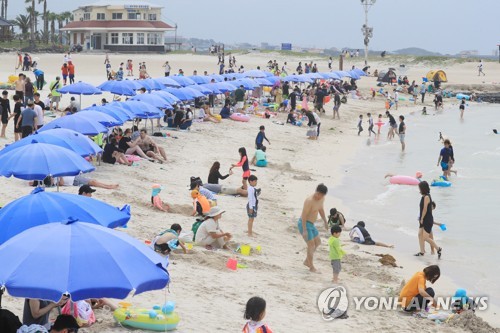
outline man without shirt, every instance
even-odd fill
[[[327,187],[323,184],[319,184],[316,189],[315,193],[307,198],[305,200],[301,216],[298,222],[298,230],[302,235],[307,245],[307,255],[303,265],[308,267],[311,272],[317,272],[317,269],[314,267],[313,260],[314,253],[322,242],[319,237],[319,233],[314,224],[317,219],[319,213],[324,223],[326,229],[328,230],[327,220],[324,211],[324,198],[328,191]]]

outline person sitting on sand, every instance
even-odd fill
[[[225,211],[218,207],[214,207],[205,215],[209,218],[203,222],[199,227],[196,233],[196,243],[200,245],[204,246],[208,249],[214,248],[218,248],[229,249],[227,245],[228,241],[232,238],[231,234],[223,231],[220,227],[219,222],[222,215]]]
[[[159,195],[159,194],[163,188],[161,185],[157,184],[153,184],[152,187],[151,203],[153,207],[161,211],[165,212],[169,212],[170,210],[170,206],[165,202],[163,202]]]
[[[22,320],[23,324],[29,326],[34,324],[44,326],[49,322],[49,315],[52,309],[65,305],[69,298],[69,297],[63,295],[57,303],[52,302],[38,299],[25,299],[24,305],[23,316]]]
[[[223,180],[233,174],[231,169],[228,174],[223,176],[220,172],[220,164],[217,160],[212,166],[210,170],[207,183],[201,184],[204,188],[214,193],[219,194],[219,193],[231,195],[238,195],[243,197],[247,197],[249,191],[244,190],[240,187],[236,187],[230,188],[226,186],[219,185],[219,180]]]
[[[200,109],[199,110],[198,119],[205,121],[208,121],[216,123],[220,123],[220,120],[213,115],[208,104],[203,104],[202,108]]]
[[[103,151],[102,157],[102,161],[105,163],[114,164],[117,162],[120,164],[131,166],[133,162],[129,162],[127,158],[125,156],[122,150],[117,147],[117,142],[115,138],[112,138],[109,143],[106,144]]]
[[[415,273],[402,289],[399,296],[399,300],[405,311],[412,312],[425,309],[435,304],[435,293],[433,288],[426,288],[426,281],[429,281],[433,284],[440,278],[440,268],[436,265],[432,265],[427,267],[422,271]]]
[[[77,332],[80,328],[80,327],[77,321],[73,316],[66,314],[59,314],[49,332],[50,333],[64,333]]]
[[[94,179],[87,178],[82,174],[80,174],[76,176],[72,176],[58,177],[58,185],[61,186],[78,186],[87,185],[100,188],[109,189],[115,189],[119,187],[119,185],[117,184],[111,184],[103,183]]]
[[[333,209],[330,209],[330,214],[328,220],[328,227],[330,228],[334,226],[335,225],[339,225],[343,228],[345,228],[345,223],[346,221],[344,215],[335,208],[331,208]]]
[[[193,200],[193,211],[192,216],[206,216],[206,214],[210,211],[211,207],[211,205],[207,198],[201,194],[198,190],[192,190],[191,192],[191,196]]]
[[[150,161],[154,161],[154,159],[147,156],[143,151],[139,145],[140,138],[136,138],[136,139],[132,141],[131,137],[132,133],[132,129],[126,129],[123,135],[119,141],[118,147],[128,155],[130,155],[134,154],[146,159]]]
[[[251,161],[251,164],[260,167],[266,167],[268,163],[267,161],[266,154],[266,148],[263,144],[261,147],[261,148],[256,150],[255,153],[255,154]]]
[[[222,119],[226,119],[230,117],[231,113],[230,104],[230,99],[226,99],[225,102],[224,106],[219,113]]]
[[[363,221],[359,221],[356,226],[353,227],[349,235],[352,241],[359,244],[370,245],[374,245],[384,247],[392,248],[395,246],[391,245],[388,245],[384,243],[374,241],[371,237],[367,230],[365,228],[365,224]]]
[[[212,206],[216,206],[217,198],[214,192],[211,191],[204,187],[202,182],[200,178],[198,177],[192,181],[190,185],[190,191],[197,190],[204,196],[208,199]]]
[[[166,154],[164,149],[156,144],[147,134],[146,129],[140,129],[140,141],[137,142],[141,148],[146,155],[157,160],[161,163],[166,162],[167,160]]]
[[[156,236],[152,242],[152,245],[155,251],[165,255],[169,255],[171,251],[176,249],[180,247],[182,248],[184,254],[186,254],[187,250],[183,242],[179,240],[179,236],[182,230],[181,226],[176,223],[171,225],[170,229],[168,229]]]

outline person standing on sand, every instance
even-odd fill
[[[363,119],[363,115],[360,115],[359,117],[358,126],[357,124],[358,132],[358,136],[360,136],[360,134],[363,130],[362,123]]]
[[[400,140],[403,153],[405,150],[405,138],[406,126],[404,120],[405,119],[404,116],[400,115],[399,118],[400,123],[398,129],[398,133]]]
[[[299,231],[307,245],[307,255],[303,264],[308,267],[311,272],[317,272],[317,269],[314,267],[313,258],[315,252],[321,243],[318,231],[314,224],[317,219],[319,213],[324,223],[326,229],[328,230],[328,225],[324,210],[324,199],[329,189],[323,184],[319,184],[316,189],[315,193],[307,198],[304,202],[303,209],[297,225]]]
[[[422,97],[421,98],[421,103],[424,103],[425,97],[426,92],[427,90],[425,82],[423,82],[421,86],[420,93]]]
[[[387,139],[391,140],[395,135],[395,129],[397,128],[397,124],[396,121],[389,111],[386,111],[386,115],[389,119],[389,129],[387,137]]]
[[[437,249],[438,259],[440,259],[442,254],[442,248],[438,246],[435,242],[430,236],[432,232],[432,228],[434,223],[432,211],[432,199],[430,195],[430,189],[429,184],[425,181],[421,181],[418,186],[420,191],[421,197],[419,208],[420,208],[419,227],[418,237],[419,241],[420,251],[414,256],[424,256],[425,252],[425,242],[428,242],[432,247]]]
[[[372,132],[375,136],[376,134],[373,129],[374,125],[373,119],[371,113],[367,113],[368,119],[367,123],[368,121],[369,128],[368,126],[369,135],[371,138],[371,134]]]
[[[482,73],[484,77],[485,75],[485,73],[483,71],[483,64],[481,59],[479,60],[478,71],[478,76],[481,76]]]
[[[462,98],[461,103],[459,107],[460,113],[460,118],[463,119],[464,112],[465,110],[466,102],[465,98]]]
[[[165,68],[164,71],[164,76],[166,77],[170,76],[171,66],[170,66],[168,61],[167,60],[163,66]]]
[[[336,115],[338,120],[339,119],[340,119],[339,113],[340,105],[341,107],[341,102],[340,93],[337,91],[335,91],[334,98],[333,116],[333,118],[334,120]]]

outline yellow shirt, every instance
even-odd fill
[[[413,298],[419,294],[419,288],[426,289],[426,280],[424,272],[420,271],[415,274],[406,284],[401,291],[399,299],[403,307],[407,307],[411,302]]]

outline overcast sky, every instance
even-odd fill
[[[360,0],[253,0],[249,1],[227,0],[149,0],[148,2],[164,6],[163,15],[166,21],[178,23],[178,35],[185,37],[210,38],[226,43],[245,42],[255,43],[266,42],[274,44],[286,42],[301,46],[325,48],[335,47],[363,48],[363,37],[360,30],[364,20],[364,15]],[[500,0],[480,0],[463,2],[455,0],[378,0],[369,13],[369,26],[374,27],[374,36],[369,47],[378,50],[394,50],[409,47],[418,47],[434,51],[453,54],[463,50],[478,50],[483,54],[490,55],[500,42],[500,23],[497,16],[500,11]],[[48,0],[49,10],[58,12],[75,10],[77,6],[97,2],[94,0]],[[10,0],[9,5],[9,19],[14,18],[17,14],[25,12],[24,0]],[[38,11],[42,12],[42,7],[38,4]]]

